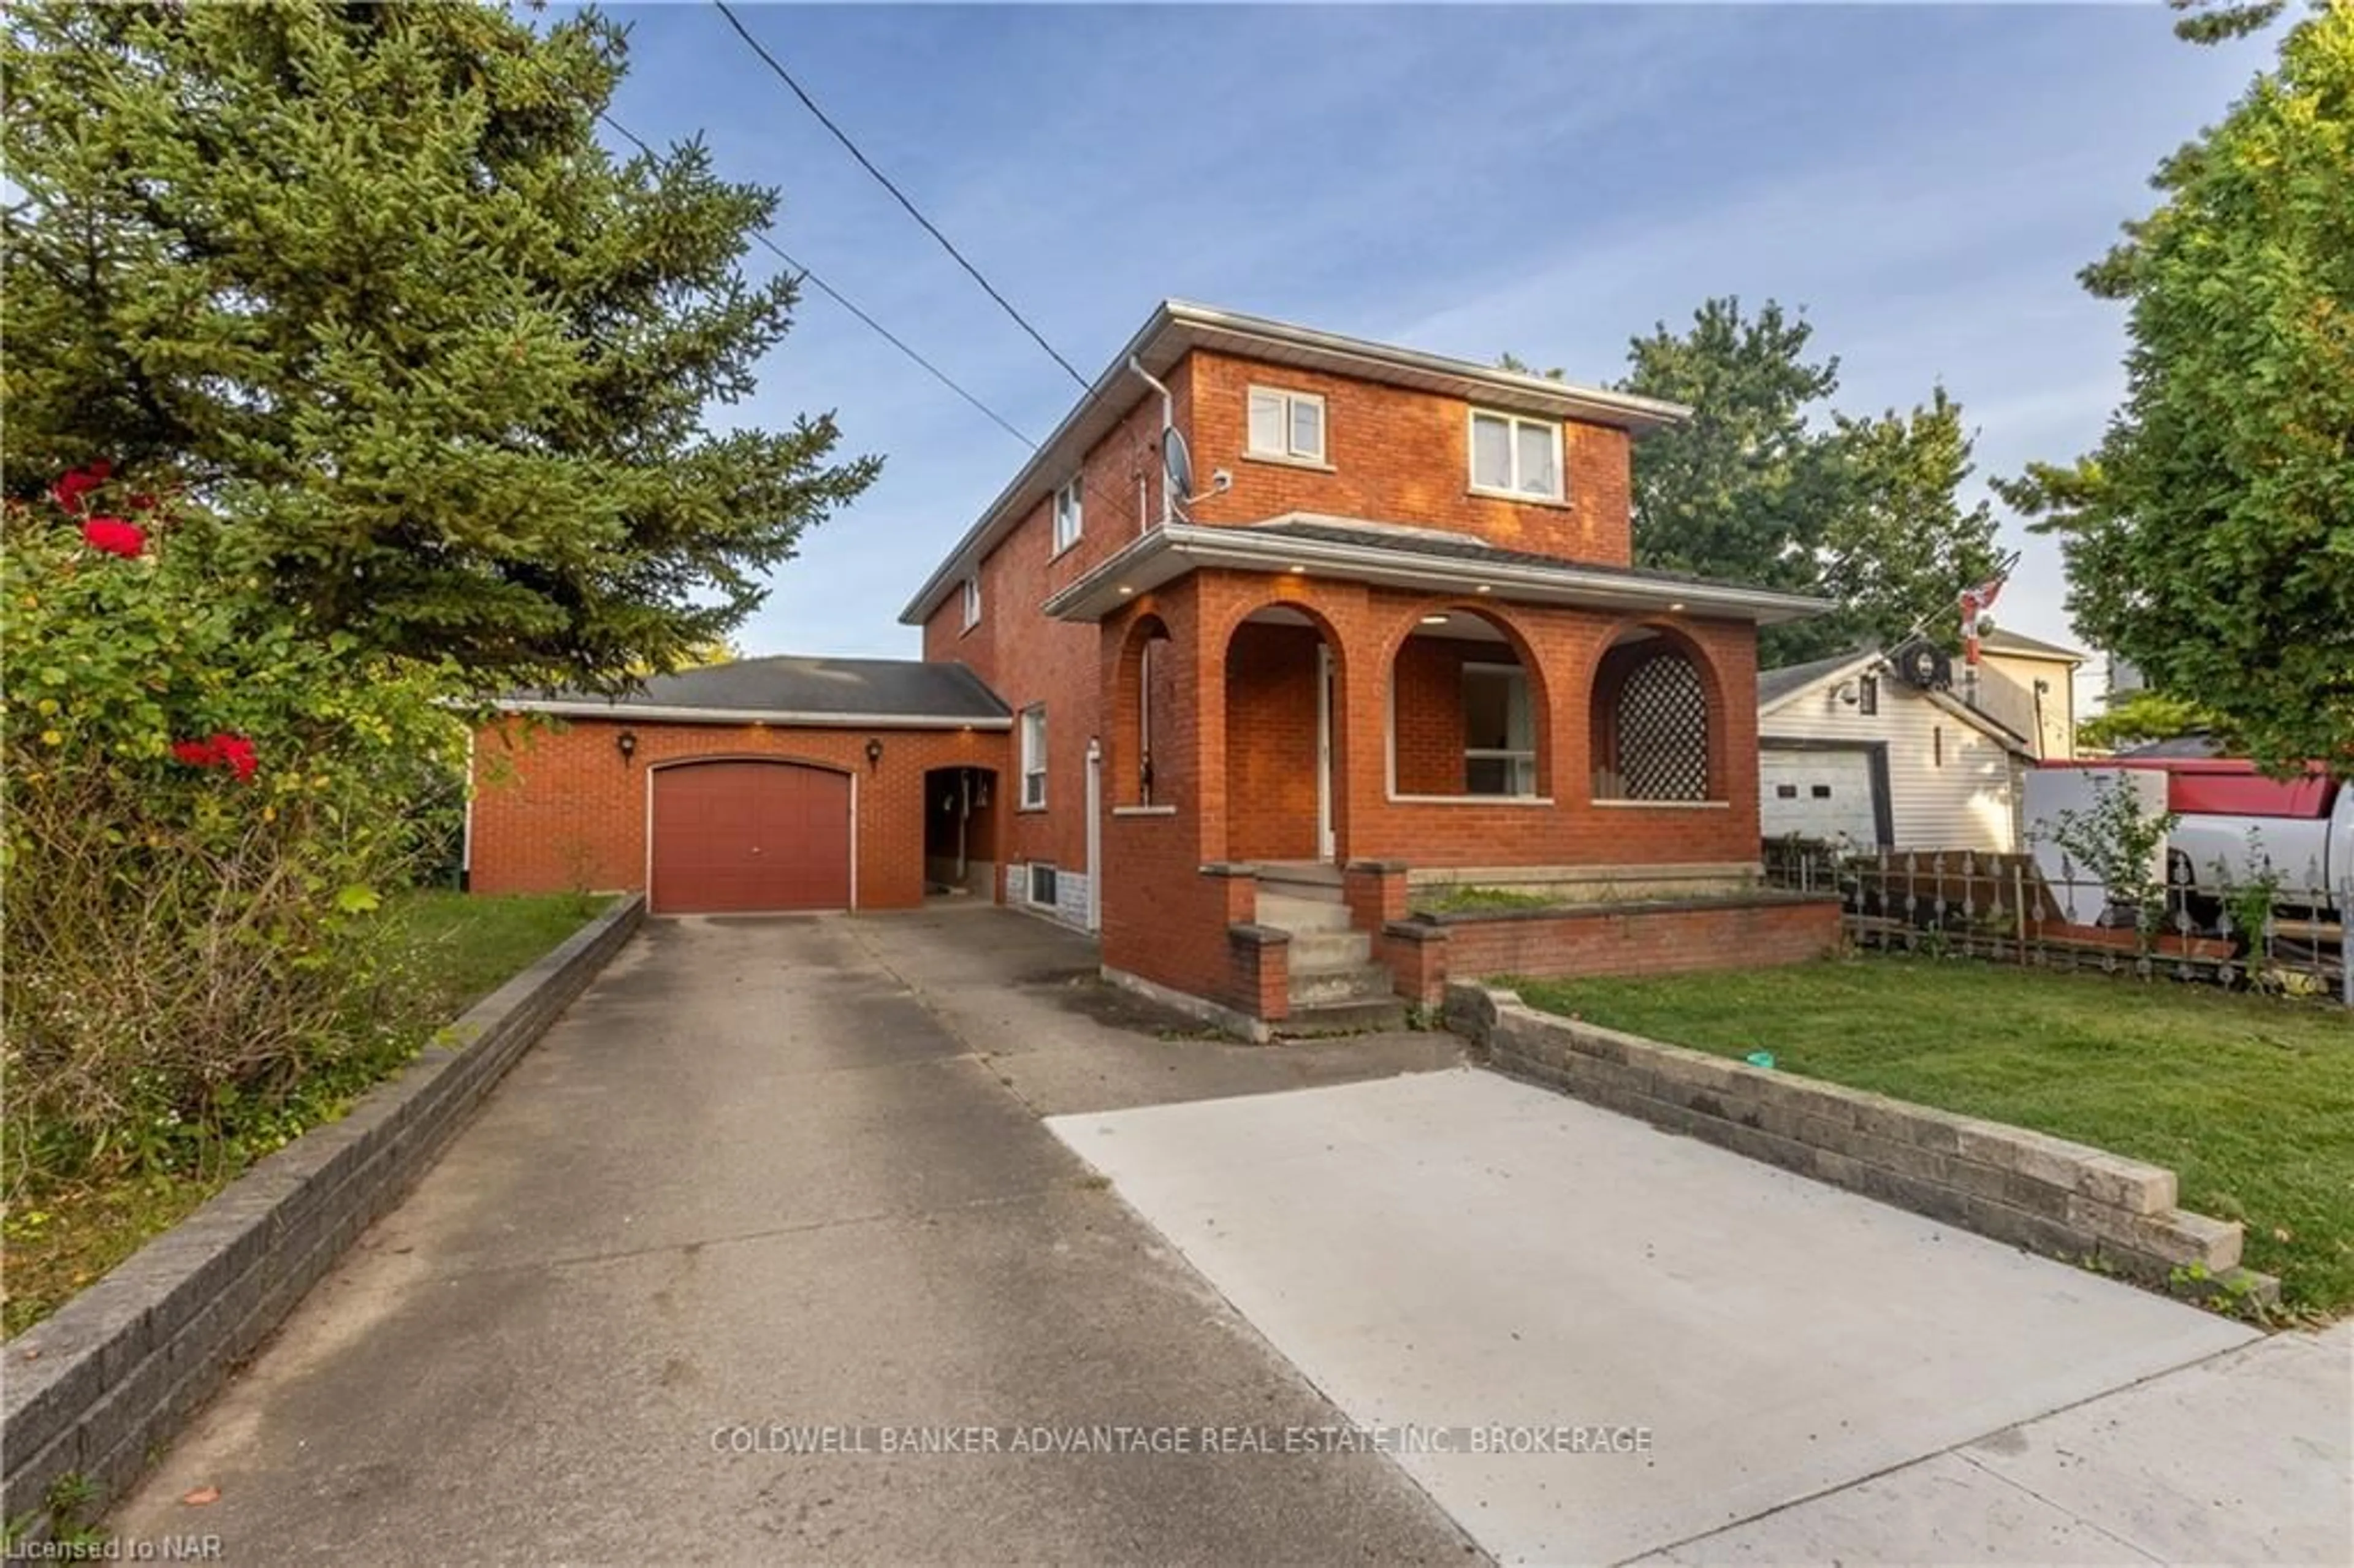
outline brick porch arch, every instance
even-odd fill
[[[1734,740],[1724,681],[1707,648],[1679,626],[1654,619],[1630,619],[1610,627],[1595,652],[1587,685],[1588,786],[1593,800],[1660,804],[1720,802],[1729,799]],[[1663,746],[1681,747],[1697,738],[1701,755],[1688,766],[1674,757],[1621,755],[1621,747],[1636,745],[1646,729]],[[1696,699],[1702,711],[1695,716],[1678,711],[1685,702]]]
[[[1416,694],[1402,683],[1399,662],[1415,638],[1435,636],[1424,619],[1437,614],[1468,616],[1487,624],[1500,635],[1528,682],[1532,741],[1535,752],[1536,796],[1552,798],[1556,777],[1555,721],[1546,666],[1527,630],[1505,606],[1468,597],[1436,597],[1418,602],[1390,619],[1378,647],[1379,666],[1386,674],[1384,695],[1390,746],[1387,781],[1392,794],[1416,794],[1402,782],[1396,756],[1405,745],[1403,710]],[[1459,694],[1450,694],[1449,700],[1459,707]]]
[[[1220,617],[1225,794],[1220,859],[1241,862],[1323,859],[1320,829],[1328,810],[1334,846],[1346,844],[1352,692],[1350,650],[1340,625],[1307,593],[1269,595]],[[1331,662],[1330,694],[1325,694],[1319,648]],[[1331,750],[1329,763],[1320,753],[1328,732]]]

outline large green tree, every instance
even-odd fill
[[[2354,6],[2338,0],[2299,18],[2284,36],[2276,69],[2260,75],[2221,122],[2165,160],[2151,182],[2164,197],[2115,250],[2081,274],[2089,291],[2129,305],[2126,397],[2096,450],[2070,465],[2038,465],[1998,488],[2062,538],[2071,577],[2070,608],[2080,635],[2135,662],[2156,685],[2209,709],[2262,758],[2279,767],[2317,758],[2354,769]],[[2186,19],[2181,30],[2202,42],[2267,22],[2277,5],[2214,7]]]
[[[773,192],[718,180],[699,144],[617,162],[597,142],[596,121],[625,69],[623,33],[591,11],[535,30],[502,10],[461,4],[303,4],[261,5],[33,5],[14,10],[0,48],[7,86],[5,300],[7,494],[30,499],[62,471],[99,458],[191,515],[214,519],[212,541],[324,633],[342,632],[373,653],[453,657],[482,680],[617,681],[726,636],[749,612],[801,532],[872,481],[874,461],[842,461],[832,417],[803,418],[784,430],[725,428],[711,414],[752,391],[757,366],[789,328],[792,281],[748,282],[741,266],[748,238],[775,210]]]
[[[1837,358],[1811,355],[1812,325],[1770,301],[1750,314],[1735,298],[1708,300],[1681,334],[1664,324],[1631,343],[1625,388],[1691,405],[1692,418],[1637,443],[1634,458],[1634,553],[1638,564],[1828,597],[1838,608],[1824,617],[1766,630],[1760,656],[1776,664],[1871,642],[1892,643],[1925,621],[1950,638],[1953,624],[1936,625],[1961,589],[1981,580],[1996,566],[1995,521],[1985,503],[1962,504],[1972,445],[1958,404],[1939,387],[1924,407],[1858,418],[1829,411],[1839,387]]]

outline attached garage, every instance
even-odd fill
[[[759,913],[846,909],[854,904],[854,780],[848,773],[795,762],[744,758],[676,763],[650,769],[649,906],[651,914]]]
[[[516,694],[474,735],[465,852],[467,885],[486,893],[644,890],[656,916],[908,908],[922,905],[930,879],[994,896],[1000,813],[983,807],[1001,797],[1012,718],[1007,707],[968,667],[953,662],[777,656],[739,661],[651,679],[631,694]]]

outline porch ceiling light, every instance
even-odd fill
[[[1443,625],[1448,622],[1449,617],[1443,613],[1426,614],[1420,618],[1422,625]]]
[[[1477,585],[1475,591],[1479,594],[1485,595],[1491,593],[1491,585],[1483,583]]]
[[[1123,596],[1132,596],[1136,590],[1131,586],[1122,585],[1119,588],[1119,594]]]
[[[1308,568],[1304,564],[1293,564],[1289,569],[1294,574],[1304,574]]]
[[[1681,612],[1685,610],[1686,607],[1682,601],[1673,601],[1667,608],[1671,612]]]

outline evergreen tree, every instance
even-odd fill
[[[763,574],[791,556],[798,535],[872,482],[875,460],[838,461],[832,417],[804,418],[784,431],[715,427],[708,412],[751,392],[758,362],[786,334],[796,293],[790,279],[750,283],[740,268],[748,237],[775,211],[774,192],[720,181],[699,144],[618,163],[595,140],[596,121],[625,69],[622,32],[591,11],[535,31],[503,11],[461,4],[303,4],[261,5],[34,5],[17,8],[0,45],[7,90],[4,150],[17,197],[5,212],[6,493],[33,498],[58,474],[97,458],[213,525],[208,540],[326,634],[343,632],[370,652],[457,659],[480,681],[614,682],[726,636],[764,596]]]

